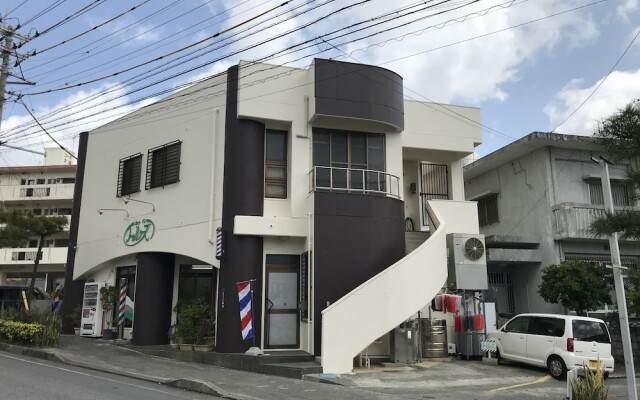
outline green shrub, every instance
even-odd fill
[[[211,307],[197,299],[196,301],[181,301],[175,306],[174,311],[176,311],[177,319],[175,333],[175,338],[179,339],[182,343],[201,343],[204,339],[204,335],[209,333],[208,325],[204,326],[204,330],[202,330],[203,326],[203,320],[209,320],[211,317]]]
[[[0,320],[0,339],[4,340],[11,343],[31,345],[35,345],[37,341],[37,336],[42,335],[44,328],[42,325],[34,323],[27,323],[4,320]]]
[[[28,313],[23,310],[11,309],[5,309],[0,314],[0,340],[13,343],[38,347],[58,347],[61,329],[61,320],[60,316],[49,313]]]
[[[583,367],[584,377],[581,377],[572,382],[572,391],[574,400],[604,400],[608,398],[608,390],[605,386],[604,381],[604,369],[600,367],[600,362],[598,361],[595,372],[585,366]]]

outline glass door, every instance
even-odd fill
[[[282,255],[268,255],[266,268],[267,278],[267,285],[265,307],[266,322],[265,337],[265,347],[273,349],[280,348],[299,348],[299,342],[299,275],[299,256]]]

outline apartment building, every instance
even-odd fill
[[[216,352],[245,352],[254,342],[242,338],[237,282],[253,282],[252,311],[255,346],[266,351],[297,349],[320,356],[325,372],[351,372],[355,355],[430,303],[447,282],[447,233],[479,234],[476,204],[465,201],[461,162],[481,142],[480,109],[403,100],[403,78],[392,71],[374,66],[316,59],[309,68],[296,68],[243,61],[222,73],[81,136],[71,239],[75,251],[70,255],[67,289],[74,287],[74,300],[81,298],[82,283],[91,280],[115,284],[118,278],[126,277],[135,302],[132,344],[139,345],[167,344],[167,333],[175,315],[172,311],[177,301],[197,298],[210,304],[216,319]],[[429,232],[429,238],[407,254],[406,230]]]
[[[45,148],[44,164],[33,166],[0,167],[0,200],[7,209],[17,208],[31,211],[35,215],[53,215],[66,216],[70,219],[72,208],[72,200],[75,181],[76,165],[72,164],[72,158],[65,150],[57,148]],[[64,281],[69,241],[68,226],[65,231],[47,238],[43,246],[42,255],[36,279],[36,286],[50,292],[57,281]],[[0,248],[0,284],[26,284],[31,278],[38,245],[38,238],[33,237],[20,248]]]
[[[538,294],[543,268],[567,260],[581,260],[611,263],[608,238],[591,236],[589,228],[595,218],[604,214],[604,206],[601,177],[602,168],[590,158],[604,155],[593,137],[534,132],[466,166],[464,174],[466,198],[478,202],[480,230],[486,240],[489,283],[498,293],[498,313],[504,317],[525,312],[563,313],[564,309],[559,305],[546,303]],[[626,180],[628,168],[633,159],[609,167],[614,206],[616,210],[638,207],[631,183]],[[637,242],[620,240],[619,244],[623,265],[638,266],[640,246]]]

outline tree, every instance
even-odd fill
[[[640,103],[630,103],[623,109],[600,122],[594,135],[597,143],[602,146],[607,156],[614,161],[628,160],[635,161],[640,157]],[[613,214],[606,212],[604,216],[598,218],[591,224],[590,231],[597,236],[609,236],[616,232],[620,233],[622,238],[633,240],[640,240],[640,212],[632,210],[623,210]],[[627,176],[633,187],[636,194],[635,198],[637,201],[640,187],[640,170],[632,165],[627,172]]]
[[[574,311],[579,315],[586,315],[587,311],[594,310],[603,305],[611,303],[612,277],[611,271],[604,266],[595,262],[575,261],[564,261],[559,265],[551,265],[543,268],[542,282],[539,287],[538,293],[546,301],[553,304],[559,303],[570,310]]]
[[[43,246],[45,239],[49,236],[63,231],[68,222],[66,218],[62,216],[37,216],[29,211],[18,209],[7,209],[0,206],[0,222],[3,226],[0,229],[0,247],[17,247],[22,245],[33,237],[38,237],[38,245],[29,288],[28,297],[30,302],[33,297],[36,276],[38,269]]]
[[[640,156],[640,102],[636,101],[603,120],[599,125],[594,135],[597,143],[603,147],[607,156],[614,161],[631,161],[631,166],[626,173],[635,193],[634,200],[638,200],[638,193],[640,193],[640,170],[637,163]],[[609,236],[618,231],[621,237],[628,240],[640,241],[640,212],[630,209],[626,209],[611,213],[607,212],[601,217],[594,220],[590,227],[590,232],[596,236]],[[631,313],[640,313],[640,272],[636,267],[629,270],[629,275],[625,282],[625,289],[628,308]]]

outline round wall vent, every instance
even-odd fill
[[[477,260],[481,258],[484,253],[484,246],[481,240],[477,238],[470,238],[465,242],[464,247],[464,253],[467,258],[471,260]]]

